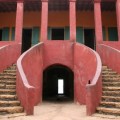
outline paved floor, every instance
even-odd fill
[[[35,107],[34,116],[24,116],[16,115],[19,117],[8,116],[11,118],[1,117],[0,116],[0,120],[9,120],[7,119],[12,120],[120,120],[120,117],[116,117],[108,116],[107,117],[102,115],[97,115],[97,114],[93,116],[89,117],[90,116],[86,116],[86,110],[85,106],[77,104],[75,104],[71,102],[63,103],[64,102],[58,103],[49,102],[46,102],[42,103],[42,104]]]

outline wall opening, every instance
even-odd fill
[[[74,94],[74,81],[73,83],[74,76],[72,71],[68,68],[64,66],[60,65],[55,65],[51,66],[44,70],[43,77],[43,100],[54,101],[66,101],[73,100]]]
[[[0,29],[0,41],[2,41],[2,29]]]
[[[64,80],[62,79],[58,79],[58,95],[62,94],[63,96],[64,92]]]
[[[52,28],[52,40],[64,40],[64,28]]]
[[[96,47],[95,43],[96,45],[95,40],[95,30],[93,29],[84,29],[84,37],[85,45],[93,49],[94,51]]]
[[[29,49],[31,47],[32,35],[32,29],[23,29],[22,42],[22,53]]]

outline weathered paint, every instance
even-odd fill
[[[94,14],[95,24],[95,28],[96,42],[104,41],[103,40],[102,29],[102,25],[101,12],[101,0],[94,0]]]
[[[23,22],[23,16],[24,6],[23,2],[19,1],[17,3],[17,9],[16,16],[16,20],[15,33],[15,41],[19,43],[21,43],[22,38],[22,34]]]
[[[33,114],[34,106],[40,102],[42,101],[42,83],[43,67],[42,50],[42,44],[40,44],[33,47],[29,50],[27,51],[18,59],[17,64],[18,69],[17,74],[17,78],[16,85],[17,93],[18,97],[21,102],[22,105],[26,111],[27,115],[29,115]]]
[[[96,99],[96,95],[98,93],[94,92],[99,89],[101,84],[95,85],[95,87],[93,91],[92,92],[90,87],[86,92],[86,86],[89,80],[94,80],[93,85],[95,81],[97,84],[97,78],[99,75],[96,78],[96,73],[98,61],[94,52],[90,49],[82,45],[77,44],[69,41],[48,41],[43,44],[45,45],[37,45],[33,47],[22,55],[19,59],[17,63],[18,68],[17,75],[17,91],[18,97],[25,109],[28,115],[33,113],[33,106],[37,104],[42,101],[42,80],[43,70],[47,68],[52,65],[59,64],[59,65],[63,65],[73,70],[74,76],[74,99],[75,101],[80,103],[81,104],[86,104],[86,102],[85,98],[86,99],[91,100],[91,101],[87,103],[93,106],[91,108],[87,107],[89,110],[88,115],[90,115],[90,111],[92,114],[94,109],[95,111],[96,105],[92,104],[92,101],[95,101],[97,103],[99,103],[99,99]],[[85,97],[87,92],[92,94],[93,95]],[[24,92],[24,96],[23,98],[23,94]],[[28,99],[33,98],[30,100]],[[100,92],[99,95],[101,95]],[[97,71],[100,72],[102,71]],[[96,93],[94,94],[91,93]]]
[[[60,64],[66,66],[72,70],[73,68],[73,43],[72,43],[68,41],[64,41],[60,40],[61,41],[56,40],[58,41],[48,41],[46,42],[48,43],[44,44],[44,48],[42,49],[44,49],[43,53],[44,53],[43,59],[44,63],[44,69],[45,69],[50,66],[56,64]]]
[[[69,4],[69,19],[70,23],[69,21],[70,25],[69,24],[70,27],[70,40],[74,42],[76,41],[76,0],[68,0],[70,1]]]
[[[89,82],[89,80],[92,85],[93,79],[93,78],[96,72],[97,72],[97,67],[99,62],[99,66],[101,65],[100,62],[100,60],[98,60],[96,54],[90,49],[82,45],[78,44],[75,45],[74,56],[74,76],[75,76],[74,80],[75,84],[74,82],[75,88],[75,101],[80,103],[81,104],[86,104],[86,101],[89,101],[89,103],[87,102],[88,104],[92,101],[86,100],[86,95],[87,91],[86,90],[86,86]],[[100,100],[95,100],[95,98],[90,98],[97,102]],[[96,106],[92,104],[92,110]],[[99,77],[101,72],[101,71],[99,71],[98,74]],[[89,111],[90,112],[92,112],[88,110],[87,114],[90,115]],[[95,96],[97,95],[95,94],[94,94]],[[90,92],[89,89],[88,91]],[[98,79],[97,77],[96,79]],[[96,90],[96,87],[95,88]],[[101,90],[100,91],[101,93]],[[93,113],[93,110],[92,111]]]
[[[116,8],[117,20],[118,33],[118,39],[120,42],[120,0],[116,0]]]
[[[46,0],[42,0],[42,8],[41,21],[41,33],[40,37],[41,35],[40,40],[42,41],[46,41],[47,40],[47,36],[48,22],[48,1]]]
[[[69,26],[69,11],[49,11],[48,18],[48,27],[65,27]],[[95,24],[94,23],[94,12],[88,11],[76,11],[76,26],[86,28],[94,28]],[[41,12],[37,12],[38,11],[34,12],[24,12],[24,14],[23,19],[24,17],[23,24],[23,28],[27,28],[40,27],[41,25]],[[5,27],[9,27],[10,29],[10,36],[12,33],[11,34],[12,30],[12,27],[15,27],[16,15],[16,13],[14,12],[9,12],[11,13],[4,12],[6,13],[0,13],[0,20],[1,18],[0,27],[1,29]],[[116,14],[115,12],[111,12],[107,11],[108,12],[103,11],[105,12],[102,12],[102,24],[103,22],[102,26],[104,26],[107,31],[108,26],[109,27],[116,27],[117,25],[116,18]],[[106,37],[107,41],[108,39],[108,34]],[[8,39],[11,40],[11,37]],[[10,16],[12,17],[9,17]]]
[[[116,44],[111,45],[108,43],[110,45],[105,44],[107,45],[103,44],[98,45],[98,52],[102,60],[103,65],[106,65],[110,68],[118,72],[119,74],[120,72],[120,65],[119,67],[120,61],[120,47],[115,45]],[[119,46],[120,44],[120,43],[118,44]]]

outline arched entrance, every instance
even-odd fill
[[[60,101],[63,100],[61,101],[73,100],[74,92],[74,83],[73,81],[74,77],[73,73],[68,67],[61,65],[53,65],[44,70],[43,77],[43,100],[51,100],[49,101],[54,100]]]

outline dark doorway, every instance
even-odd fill
[[[32,33],[32,29],[23,29],[22,42],[22,53],[29,49],[31,46]]]
[[[94,51],[95,49],[95,30],[93,29],[84,29],[84,37],[85,45],[93,49]]]
[[[0,41],[2,41],[2,29],[0,29]]]
[[[73,100],[74,92],[73,93],[74,89],[73,91],[74,86],[73,77],[73,72],[68,68],[64,66],[58,65],[53,65],[55,66],[51,66],[44,71],[43,76],[43,100],[48,100],[53,101],[51,100],[55,101],[54,100],[59,102],[60,101],[64,101]],[[63,91],[59,90],[59,87],[62,86],[63,86]],[[59,84],[61,82],[63,83],[60,86]]]
[[[56,28],[53,28],[52,31],[52,40],[64,40],[64,28],[58,28],[60,29]]]

